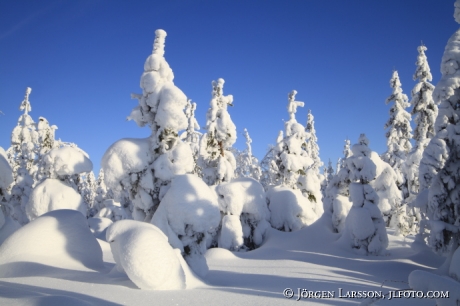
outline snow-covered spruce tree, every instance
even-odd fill
[[[235,155],[236,162],[235,177],[238,178],[246,177],[250,177],[259,182],[261,175],[261,169],[258,162],[257,158],[252,155],[252,149],[251,145],[252,141],[246,128],[245,129],[243,134],[246,140],[246,149],[238,154]]]
[[[328,166],[323,168],[324,173],[323,174],[323,178],[321,182],[321,191],[323,200],[323,202],[326,196],[326,190],[329,183],[332,179],[335,173],[334,169],[333,169],[331,160],[329,158]]]
[[[133,109],[128,119],[133,120],[141,127],[148,125],[152,131],[149,140],[149,151],[145,153],[147,166],[142,170],[129,173],[121,178],[121,184],[128,192],[133,205],[133,219],[149,221],[158,206],[172,179],[179,174],[183,174],[193,171],[193,155],[189,146],[181,141],[178,135],[179,131],[186,129],[188,125],[187,118],[183,112],[187,104],[187,99],[183,92],[173,84],[174,76],[172,70],[164,57],[164,46],[166,34],[165,30],[156,30],[152,54],[148,57],[144,65],[144,71],[141,77],[140,85],[143,94],[133,94],[132,96],[138,99],[139,105]]]
[[[316,172],[311,168],[313,161],[306,150],[306,141],[309,136],[304,127],[296,121],[295,114],[298,106],[302,107],[305,103],[294,100],[297,92],[294,90],[288,94],[288,103],[287,108],[290,119],[285,122],[285,136],[283,139],[283,132],[278,135],[277,143],[272,152],[269,171],[272,178],[276,185],[268,187],[267,194],[267,198],[269,202],[269,208],[272,212],[270,221],[273,227],[286,231],[297,230],[304,226],[308,225],[322,215],[323,211],[323,206],[321,198],[320,179]],[[289,197],[291,200],[280,201],[284,197]]]
[[[353,145],[352,149],[353,155],[346,160],[348,170],[350,197],[353,203],[345,222],[345,227],[340,240],[345,246],[356,250],[359,254],[368,255],[379,255],[383,254],[388,245],[388,238],[385,227],[385,223],[381,213],[377,205],[379,199],[377,194],[369,183],[376,178],[376,166],[369,156],[371,152],[367,145],[369,141],[364,134],[361,134],[358,144]]]
[[[269,147],[266,154],[262,160],[260,164],[261,165],[262,175],[260,181],[266,191],[270,188],[270,186],[280,185],[282,177],[278,167],[277,161],[279,158],[281,151],[282,153],[284,143],[283,142],[283,131],[280,131],[276,140],[276,145],[269,145]]]
[[[215,185],[224,182],[228,182],[233,178],[236,165],[235,159],[233,155],[230,151],[231,146],[236,142],[236,128],[227,110],[228,105],[233,106],[233,95],[224,96],[223,91],[224,79],[220,78],[212,83],[212,98],[210,102],[210,107],[206,115],[207,119],[205,130],[208,131],[202,137],[200,145],[200,155],[198,163],[202,169],[203,179],[208,185]]]
[[[25,207],[27,203],[34,184],[33,175],[36,169],[37,158],[39,149],[38,142],[38,135],[35,124],[29,113],[32,109],[29,99],[31,88],[27,87],[24,99],[22,102],[19,109],[25,112],[19,117],[17,126],[13,130],[11,137],[11,146],[7,151],[8,158],[13,170],[14,177],[14,181],[11,186],[10,211],[11,216],[21,224],[27,223],[27,218],[25,214]]]
[[[347,167],[346,161],[352,154],[350,147],[350,140],[346,138],[343,151],[343,158],[339,158],[337,164],[336,174],[329,179],[328,185],[325,191],[325,196],[323,200],[325,212],[331,215],[332,223],[332,229],[336,232],[342,232],[344,227],[346,217],[352,205],[349,198],[349,186],[350,182],[349,178],[349,170]]]
[[[104,172],[103,168],[100,168],[98,175],[97,181],[96,182],[94,204],[91,210],[90,214],[92,215],[96,215],[98,211],[99,211],[104,207],[102,203],[108,198],[110,198],[107,194],[107,186],[105,185],[104,178]]]
[[[415,145],[407,157],[404,166],[404,171],[407,181],[409,196],[406,202],[413,202],[420,189],[419,176],[419,170],[420,164],[424,150],[435,133],[434,129],[434,125],[438,112],[438,108],[433,99],[434,86],[430,83],[432,77],[425,53],[427,49],[424,45],[418,47],[419,53],[416,64],[417,67],[413,77],[418,82],[412,90],[412,97],[411,104],[413,107],[411,114],[416,116],[414,120],[416,124],[413,137],[415,141]]]
[[[425,150],[420,168],[420,182],[424,182],[425,186],[430,185],[428,192],[428,211],[427,216],[429,220],[430,234],[428,243],[435,252],[452,254],[458,247],[460,235],[460,128],[460,55],[458,51],[460,44],[460,29],[448,40],[441,64],[442,77],[435,89],[433,95],[434,100],[439,106],[439,113],[435,125],[436,134]],[[456,1],[456,21],[460,24],[460,1]]]
[[[186,131],[183,132],[180,137],[185,143],[189,144],[193,154],[194,166],[192,173],[202,177],[201,169],[198,165],[199,152],[200,140],[203,134],[197,131],[201,129],[195,116],[196,104],[189,99],[188,98],[187,103],[185,110],[185,114],[187,118],[188,125]]]
[[[306,131],[309,135],[310,136],[306,144],[306,150],[307,152],[310,156],[313,161],[313,165],[312,163],[311,168],[313,170],[319,175],[319,168],[324,165],[323,164],[319,156],[319,147],[317,143],[318,138],[317,140],[316,131],[314,125],[314,117],[311,112],[311,110],[308,110],[307,118]]]
[[[84,200],[88,205],[88,217],[90,217],[94,216],[95,210],[94,208],[95,204],[95,200],[97,195],[96,191],[97,187],[97,182],[95,177],[93,171],[88,172],[90,173],[83,175],[85,176],[80,175],[81,179],[79,180],[82,182],[82,186],[80,194],[81,194]]]
[[[39,120],[37,124],[38,142],[39,148],[39,152],[37,160],[37,169],[34,174],[35,184],[39,183],[46,178],[46,173],[44,173],[44,168],[43,157],[51,150],[59,147],[65,145],[65,144],[55,140],[55,130],[59,128],[55,125],[50,126],[48,120],[43,117],[39,117]]]
[[[394,105],[390,109],[390,117],[384,127],[388,129],[386,133],[387,143],[387,151],[381,156],[383,160],[391,165],[395,171],[398,177],[398,188],[403,191],[404,198],[408,197],[407,183],[402,171],[402,165],[412,147],[410,140],[412,137],[412,129],[410,125],[411,116],[405,109],[410,106],[407,95],[402,92],[400,79],[397,71],[393,71],[392,77],[390,80],[390,86],[393,90],[392,94],[387,98],[385,103],[387,104],[393,101]]]

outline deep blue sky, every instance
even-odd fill
[[[31,101],[32,109],[31,115],[36,122],[41,115],[57,126],[56,137],[69,142],[74,142],[89,154],[97,171],[103,153],[116,140],[126,137],[147,137],[149,130],[125,120],[138,101],[130,99],[130,92],[140,92],[139,83],[145,59],[151,53],[155,29],[162,28],[167,32],[165,57],[175,74],[175,84],[190,98],[197,103],[197,119],[203,127],[211,95],[211,80],[225,78],[224,93],[234,95],[234,107],[229,109],[238,131],[237,148],[244,149],[243,128],[247,128],[253,140],[253,152],[262,159],[269,144],[273,144],[288,117],[286,109],[288,91],[298,90],[297,100],[306,102],[306,107],[298,109],[297,120],[305,125],[307,112],[310,108],[314,114],[321,159],[326,163],[331,157],[334,167],[338,157],[342,156],[344,139],[349,137],[353,144],[363,131],[371,139],[370,147],[379,154],[387,150],[383,127],[390,107],[383,102],[391,93],[389,82],[393,69],[398,70],[405,93],[409,95],[415,83],[412,79],[418,47],[422,41],[428,48],[427,55],[436,85],[440,77],[439,68],[443,51],[448,39],[459,27],[453,18],[454,0],[341,0],[252,0],[98,1],[94,0],[60,1],[0,0],[0,111],[0,146],[6,149],[10,144],[10,135],[21,113],[18,108],[27,86],[32,87]]]

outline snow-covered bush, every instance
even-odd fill
[[[207,275],[208,267],[205,259],[204,254],[211,244],[213,239],[217,232],[221,217],[215,192],[198,177],[190,174],[176,176],[172,181],[170,187],[164,196],[157,210],[153,216],[151,223],[158,227],[168,238],[169,242],[173,248],[178,248],[194,272],[201,276]]]
[[[348,248],[351,248],[364,255],[379,255],[383,254],[388,245],[388,239],[382,214],[378,207],[379,198],[377,194],[369,183],[376,178],[376,166],[369,156],[371,152],[367,145],[369,142],[363,133],[360,137],[358,144],[353,145],[352,150],[353,155],[346,159],[348,173],[350,198],[353,204],[345,221],[345,227],[339,241]]]
[[[115,222],[121,220],[125,219],[129,219],[129,213],[128,213],[126,208],[122,206],[117,202],[112,199],[106,199],[102,204],[101,208],[100,209],[95,216],[96,217],[103,218],[107,218]]]
[[[34,188],[31,194],[28,202],[25,208],[25,210],[27,217],[30,221],[50,211],[62,209],[70,209],[80,211],[86,218],[87,212],[87,206],[80,194],[71,187],[58,179],[52,179],[50,178],[45,180]]]
[[[168,238],[164,235],[162,231],[152,224],[131,220],[122,220],[111,225],[107,230],[106,235],[106,239],[110,244],[111,250],[116,263],[116,267],[120,272],[124,271],[135,285],[141,289],[156,290],[171,290],[186,289],[186,283],[185,275],[179,258],[180,254],[174,250],[168,242]]]
[[[218,197],[220,211],[224,214],[217,246],[231,250],[251,250],[256,248],[262,244],[266,231],[270,226],[270,212],[267,207],[266,199],[264,190],[261,184],[251,178],[239,178],[231,181],[231,182],[218,185],[215,189]]]
[[[215,185],[224,182],[229,182],[234,176],[236,165],[235,157],[230,151],[231,146],[236,142],[236,128],[227,110],[228,105],[233,106],[233,95],[224,96],[223,91],[224,79],[220,78],[212,83],[213,90],[209,108],[206,115],[207,119],[205,130],[208,130],[202,137],[200,145],[200,156],[197,164],[201,167],[204,181],[209,185]]]
[[[313,223],[318,217],[312,207],[312,203],[305,197],[302,194],[299,190],[290,188],[285,186],[276,186],[270,188],[267,192],[268,205],[270,212],[270,223],[273,228],[288,232],[298,230]]]
[[[246,177],[250,177],[258,181],[260,180],[261,174],[261,169],[259,165],[258,159],[252,155],[252,149],[251,145],[252,141],[246,128],[245,127],[243,134],[246,140],[246,148],[243,152],[238,152],[238,154],[234,154],[236,162],[235,177],[238,178]]]

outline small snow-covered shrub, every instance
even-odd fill
[[[87,209],[86,204],[80,194],[74,190],[74,189],[58,179],[46,179],[34,188],[31,194],[28,202],[25,208],[26,214],[30,221],[50,211],[61,209],[70,209],[80,211],[86,218]]]
[[[176,176],[172,181],[169,189],[164,196],[159,206],[152,219],[151,223],[158,227],[168,238],[170,244],[175,248],[180,249],[186,261],[190,266],[194,272],[203,277],[208,271],[208,267],[204,255],[217,231],[221,219],[216,194],[197,176],[190,174]]]
[[[289,232],[298,230],[313,223],[317,218],[317,216],[313,210],[311,203],[299,190],[292,190],[290,187],[279,186],[270,188],[267,193],[268,205],[270,212],[270,222],[272,227],[281,230]]]
[[[218,195],[219,207],[221,211],[225,216],[223,217],[218,246],[232,250],[250,250],[256,248],[262,244],[266,229],[270,227],[269,221],[270,219],[270,211],[268,210],[263,186],[252,178],[239,178],[231,181],[231,182],[218,185],[215,189]]]

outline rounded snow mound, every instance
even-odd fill
[[[93,168],[93,165],[89,158],[88,154],[82,150],[78,148],[74,147],[61,147],[63,148],[52,149],[44,158],[46,166],[50,168],[50,172],[54,173],[58,176],[62,176],[71,175],[90,172]]]
[[[147,138],[138,139],[130,138],[126,138],[118,141],[111,145],[105,153],[101,161],[101,165],[104,171],[104,179],[105,183],[108,188],[117,190],[121,188],[119,183],[130,173],[139,172],[147,168],[152,159],[152,158],[149,152],[149,139]]]
[[[212,248],[208,250],[207,251],[205,255],[206,260],[219,260],[223,259],[227,260],[229,259],[233,259],[238,258],[232,252],[226,249],[222,248]]]
[[[8,237],[0,247],[0,277],[15,277],[45,273],[49,273],[49,266],[66,269],[87,270],[86,268],[94,270],[104,269],[101,247],[90,231],[85,217],[80,213],[73,210],[57,210],[48,213],[27,224]]]
[[[78,211],[86,217],[86,204],[80,194],[70,187],[58,179],[46,179],[34,188],[30,196],[25,209],[27,217],[32,220],[50,211],[62,209],[69,209]]]
[[[185,275],[178,257],[179,255],[170,245],[166,236],[155,226],[151,224],[132,220],[122,220],[116,222],[108,228],[106,235],[106,239],[110,244],[112,253],[119,271],[124,270],[133,283],[141,289],[160,290],[170,290],[185,289]]]

